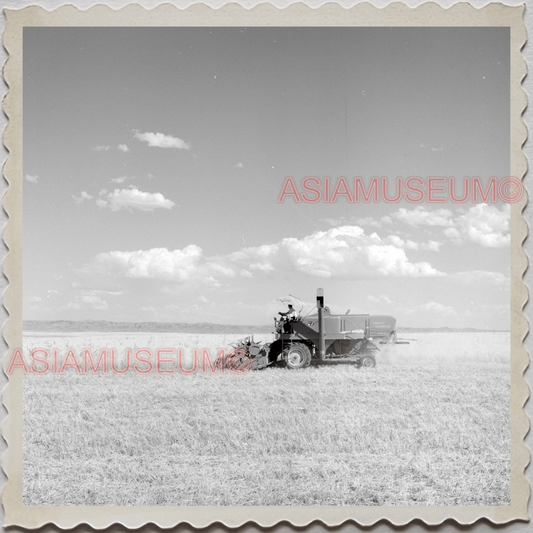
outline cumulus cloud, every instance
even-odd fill
[[[407,224],[414,227],[443,227],[443,234],[455,244],[461,244],[467,242],[472,242],[485,247],[501,247],[510,244],[509,224],[510,220],[510,205],[505,203],[501,210],[496,206],[481,203],[474,206],[458,215],[454,215],[449,209],[436,209],[430,210],[419,205],[414,209],[401,208],[387,217],[383,217],[379,220],[382,224],[387,222],[387,219]],[[434,240],[420,245],[420,249],[438,251],[442,243]],[[365,221],[368,225],[371,219]]]
[[[149,146],[154,147],[169,148],[173,148],[189,150],[190,148],[190,144],[181,139],[174,137],[170,135],[166,135],[161,133],[155,133],[147,132],[143,133],[133,130],[135,131],[134,136],[137,139],[143,142],[147,142]]]
[[[370,226],[375,227],[380,227],[384,224],[381,223],[388,217],[382,217],[381,219],[377,219],[370,217],[350,217],[328,218],[320,219],[319,222],[324,222],[333,227],[345,225]]]
[[[343,219],[326,218],[322,218],[324,219],[319,219],[320,222],[324,222],[331,226],[336,227],[334,226],[340,225],[344,223],[342,220]]]
[[[421,226],[442,226],[449,227],[454,225],[452,212],[448,209],[439,209],[429,210],[421,206],[417,206],[415,209],[409,210],[405,208],[401,208],[390,215],[393,219],[416,227]]]
[[[104,310],[109,308],[107,301],[101,297],[101,291],[93,290],[95,291],[82,291],[74,300],[67,303],[63,308],[67,310],[79,310],[89,308],[100,310]]]
[[[121,209],[133,208],[145,211],[152,211],[159,208],[170,209],[174,207],[175,203],[167,199],[160,193],[153,193],[143,192],[135,188],[130,189],[116,189],[112,192],[108,193],[104,189],[100,193],[101,198],[96,201],[97,205],[102,208],[107,208],[113,211],[117,211]]]
[[[26,174],[25,177],[26,180],[32,183],[37,183],[39,179],[39,176],[35,175],[30,175]]]
[[[102,151],[106,151],[110,150],[111,146],[105,145],[100,145],[92,148],[93,151],[97,151],[98,152]]]
[[[291,269],[317,277],[350,279],[364,277],[397,276],[434,276],[443,274],[437,271],[427,262],[411,263],[408,259],[403,248],[406,243],[402,241],[402,247],[396,239],[381,239],[375,232],[367,236],[362,228],[355,226],[344,226],[324,231],[318,231],[301,239],[287,238],[276,244],[244,249],[229,255],[229,260],[242,265],[248,270],[259,270],[258,265],[262,265],[261,270],[267,271]]]
[[[111,182],[119,184],[124,183],[128,178],[128,176],[121,176],[123,177],[113,178],[112,177]]]
[[[452,274],[451,277],[465,283],[465,284],[470,285],[474,283],[488,283],[500,286],[510,286],[510,277],[500,272],[477,270],[473,270],[471,271],[465,271]]]
[[[445,317],[454,317],[458,316],[457,311],[451,306],[444,305],[433,301],[427,303],[422,305],[421,308],[423,311]]]
[[[121,151],[124,152],[129,152],[130,150],[128,146],[124,144],[119,144],[117,148]]]
[[[390,243],[399,248],[403,249],[407,249],[418,250],[420,246],[415,242],[409,239],[405,240],[395,235],[391,235],[386,238],[385,241]]]
[[[378,296],[370,295],[367,297],[369,301],[377,303],[381,303],[392,304],[392,300],[390,298],[383,294],[382,294]]]
[[[439,251],[442,244],[442,242],[438,241],[430,240],[426,243],[421,243],[420,247],[422,250],[431,251]]]
[[[468,210],[468,212],[460,216],[456,220],[456,227],[444,232],[447,236],[457,243],[468,241],[479,244],[484,247],[490,247],[494,248],[510,245],[510,239],[509,227],[510,221],[510,204],[505,204],[500,211],[497,206],[492,206],[482,203],[474,206]]]
[[[197,273],[202,254],[202,249],[195,245],[190,245],[180,250],[171,251],[165,248],[155,248],[145,251],[141,250],[130,252],[115,251],[97,254],[95,263],[107,271],[117,271],[131,278],[150,278],[174,281],[188,281]]]
[[[165,248],[156,248],[144,251],[116,251],[98,254],[95,261],[97,272],[101,274],[114,273],[133,278],[157,279],[178,282],[198,281],[209,286],[220,286],[221,280],[234,278],[245,279],[271,275],[277,273],[293,272],[321,278],[352,279],[407,276],[412,277],[445,276],[426,262],[410,262],[405,252],[406,242],[383,240],[376,234],[366,235],[363,229],[355,226],[345,226],[322,232],[315,232],[303,238],[286,238],[278,243],[242,249],[224,256],[205,257],[198,246],[190,245],[180,250],[169,250]]]
[[[365,225],[376,227],[380,227],[382,224],[382,222],[373,218],[374,217],[365,217],[361,218],[357,218],[355,221],[356,225],[367,226]]]
[[[89,195],[87,192],[83,191],[82,191],[80,196],[79,197],[73,196],[75,203],[80,204],[84,202],[84,200],[89,200],[93,198],[93,196]]]

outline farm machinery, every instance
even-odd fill
[[[311,365],[353,364],[359,367],[371,368],[376,366],[376,355],[384,345],[409,343],[396,338],[396,318],[386,315],[349,314],[349,310],[345,315],[333,314],[324,303],[323,289],[318,289],[316,302],[317,312],[305,317],[274,319],[276,331],[274,342],[264,344],[254,341],[253,337],[248,337],[234,344],[229,363],[236,366],[251,362],[251,369],[261,369],[271,365],[278,365],[293,369],[305,368]]]

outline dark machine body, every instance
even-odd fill
[[[323,289],[317,289],[317,313],[303,318],[289,321],[275,319],[276,337],[272,343],[263,344],[255,342],[251,336],[234,345],[233,364],[238,363],[240,358],[245,357],[252,360],[252,369],[259,369],[275,364],[294,369],[305,368],[312,364],[322,365],[333,364],[352,364],[362,367],[376,367],[376,355],[386,344],[405,343],[396,339],[396,319],[388,315],[347,314],[343,315],[332,314],[328,307],[324,307]]]

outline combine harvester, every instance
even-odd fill
[[[261,369],[271,365],[285,366],[290,369],[299,369],[312,365],[353,364],[359,367],[371,368],[376,366],[376,354],[382,350],[378,345],[409,344],[408,340],[398,340],[396,333],[396,318],[387,315],[349,314],[340,315],[331,313],[328,307],[324,307],[323,289],[317,289],[317,313],[293,320],[275,319],[276,337],[273,342],[265,344],[254,341],[253,336],[244,339],[235,344],[227,363],[236,367],[244,366],[252,360],[251,369]]]

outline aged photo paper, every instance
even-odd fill
[[[9,348],[3,363],[9,382],[2,399],[9,414],[2,431],[9,447],[1,463],[8,479],[2,495],[6,526],[70,528],[85,522],[98,530],[119,522],[130,529],[150,523],[166,528],[185,523],[201,528],[217,522],[233,528],[252,521],[261,526],[356,523],[368,527],[382,519],[399,526],[418,519],[426,524],[527,521],[530,488],[524,473],[530,457],[524,438],[530,425],[523,407],[530,393],[523,375],[529,359],[522,342],[529,328],[522,310],[529,295],[522,278],[527,266],[524,177],[528,165],[522,149],[527,134],[522,115],[528,101],[520,83],[526,75],[524,8],[494,3],[480,9],[463,2],[446,10],[431,2],[413,9],[397,2],[381,10],[365,3],[349,9],[330,3],[315,9],[296,3],[282,10],[266,3],[247,10],[233,3],[216,10],[200,4],[182,10],[168,4],[149,10],[133,4],[116,11],[101,5],[82,11],[75,7],[6,9],[4,78],[9,89],[2,106],[9,121],[3,139],[10,156],[4,166],[7,256],[3,268],[10,283],[3,300],[9,315],[3,333]]]

